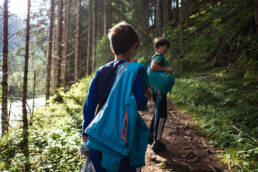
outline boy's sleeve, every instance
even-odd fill
[[[139,70],[139,71],[136,78],[133,90],[133,92],[135,96],[138,109],[139,110],[146,110],[147,100],[146,96],[144,95],[145,85],[144,70],[142,69],[143,70]]]
[[[88,92],[88,95],[85,101],[83,108],[83,119],[82,130],[82,134],[83,136],[87,136],[87,135],[84,131],[94,118],[95,116],[95,112],[98,102],[97,97],[96,80],[98,73],[98,71],[97,71],[93,79]]]
[[[153,58],[153,60],[158,62],[159,63],[163,60],[163,56],[159,54],[156,54]]]

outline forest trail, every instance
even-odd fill
[[[168,115],[164,131],[162,137],[162,141],[167,145],[167,151],[157,154],[153,152],[150,145],[148,145],[146,156],[146,166],[141,170],[144,172],[227,172],[227,165],[221,162],[217,156],[217,151],[206,144],[198,127],[185,115],[181,113],[175,111],[171,103],[168,108]],[[147,112],[139,112],[149,126],[153,115]]]

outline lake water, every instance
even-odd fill
[[[17,122],[22,122],[22,101],[16,101],[8,104],[8,111],[10,111],[9,128],[14,126],[17,125]],[[45,97],[39,97],[34,99],[34,111],[39,108],[45,106]],[[33,99],[28,99],[27,102],[27,106],[28,118],[32,109],[33,103]],[[2,128],[2,124],[1,119],[2,119],[1,115],[2,111],[0,111],[0,134],[1,136]]]

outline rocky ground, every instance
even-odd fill
[[[212,148],[206,144],[204,139],[198,127],[199,126],[194,125],[190,118],[186,115],[175,111],[172,105],[170,103],[168,110],[168,115],[167,119],[162,137],[162,142],[166,144],[167,150],[156,155],[152,150],[150,145],[148,145],[146,156],[146,166],[141,170],[144,172],[227,172],[227,166],[219,160],[217,155],[219,151]],[[153,114],[146,112],[141,112],[141,115],[149,126],[153,115]]]

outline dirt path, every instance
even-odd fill
[[[206,144],[197,126],[194,125],[189,118],[182,114],[173,110],[172,105],[170,105],[168,109],[168,116],[162,138],[163,143],[165,143],[167,147],[166,151],[162,153],[156,154],[151,149],[150,145],[148,145],[146,156],[146,165],[142,171],[145,172],[227,172],[226,165],[221,162],[216,157],[217,152],[212,148]],[[141,114],[149,126],[151,121],[153,114],[143,112]]]

